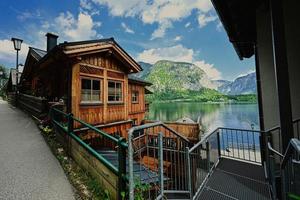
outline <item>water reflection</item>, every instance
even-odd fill
[[[170,103],[154,103],[150,105],[150,110],[148,115],[148,119],[166,121],[174,121],[180,118],[188,117],[196,121],[200,115],[200,123],[204,126],[205,132],[209,132],[213,130],[218,127],[229,127],[233,128],[254,129],[259,129],[259,120],[258,108],[257,104],[207,104],[195,102],[174,102]]]

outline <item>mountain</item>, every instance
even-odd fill
[[[255,72],[239,77],[233,81],[223,80],[210,80],[205,72],[199,67],[194,64],[190,63],[182,62],[177,62],[165,60],[161,60],[153,64],[143,62],[139,62],[144,71],[134,75],[137,77],[149,81],[153,84],[152,89],[157,92],[178,91],[198,91],[204,88],[208,89],[215,90],[223,94],[229,95],[252,94],[256,94],[256,77]]]
[[[218,91],[224,94],[232,95],[249,94],[256,94],[256,73],[254,72],[243,76],[239,77],[232,82],[227,84],[224,84],[218,87]]]
[[[135,76],[142,79],[146,79],[146,78],[150,73],[152,69],[152,67],[153,65],[149,63],[141,62],[139,62],[139,63],[143,69],[144,70],[136,74],[135,75]]]
[[[157,91],[161,92],[169,90],[188,90],[197,91],[203,88],[216,89],[217,85],[213,81],[209,79],[207,75],[202,69],[195,65],[190,63],[182,62],[176,62],[165,60],[160,60],[153,65],[146,63],[140,62],[140,64],[144,70],[136,75],[137,77],[145,79],[153,83],[153,89]]]
[[[214,85],[215,83],[216,89],[217,89],[223,86],[224,88],[226,84],[227,85],[228,85],[233,82],[226,80],[213,80]]]

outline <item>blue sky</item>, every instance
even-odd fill
[[[59,42],[83,40],[114,37],[117,42],[131,55],[138,61],[153,63],[161,59],[190,62],[195,64],[206,71],[209,77],[213,79],[226,79],[231,80],[242,74],[253,71],[255,66],[253,58],[240,61],[233,48],[209,0],[85,0],[13,0],[1,0],[0,5],[1,9],[0,26],[0,63],[10,67],[15,66],[15,54],[10,37],[21,37],[24,41],[21,53],[21,63],[24,62],[29,46],[45,49],[46,43],[45,33],[52,32],[59,35]]]

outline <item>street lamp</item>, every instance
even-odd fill
[[[16,72],[17,70],[16,77],[16,86],[18,89],[18,77],[19,69],[18,71],[19,66],[18,61],[18,53],[21,49],[21,45],[23,41],[23,40],[16,38],[11,38],[11,42],[12,41],[14,45],[14,49],[17,51],[16,64]]]

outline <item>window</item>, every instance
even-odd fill
[[[138,121],[135,117],[135,119],[132,119],[132,124],[133,126],[137,126],[138,125]]]
[[[121,82],[113,81],[108,81],[108,102],[122,102],[122,84]]]
[[[101,102],[100,97],[101,93],[100,86],[101,85],[100,80],[94,79],[82,78],[81,81],[81,102]]]
[[[139,96],[139,92],[137,91],[133,91],[132,94],[132,103],[138,103]]]

